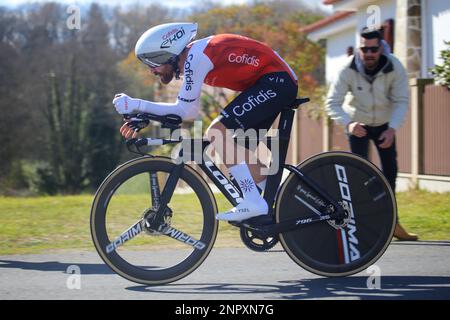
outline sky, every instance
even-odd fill
[[[139,3],[143,4],[160,3],[163,1],[157,0],[133,0],[131,1],[121,0],[63,0],[55,0],[60,3],[77,4],[88,4],[94,2],[101,4],[107,4],[114,5],[130,3]],[[166,0],[163,4],[172,7],[180,7],[178,8],[187,7],[192,5],[197,1],[193,0]],[[14,6],[22,4],[29,2],[46,2],[49,0],[0,0],[0,5]],[[238,4],[245,3],[247,0],[222,0],[219,2],[226,4]]]
[[[138,3],[145,4],[158,3],[162,3],[167,6],[180,9],[190,7],[198,3],[198,0],[168,0],[164,1],[158,0],[132,0],[130,1],[124,0],[61,0],[55,0],[60,3],[75,4],[79,4],[83,5],[95,2],[100,4],[119,5]],[[0,6],[4,6],[13,7],[23,4],[31,2],[48,2],[45,0],[0,0]],[[303,2],[313,7],[317,6],[322,9],[330,12],[330,6],[325,6],[322,4],[322,0],[297,0]],[[212,1],[217,2],[223,5],[238,4],[243,4],[252,0],[214,0]]]

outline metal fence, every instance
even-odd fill
[[[442,190],[446,191],[450,189],[450,90],[442,86],[434,86],[431,79],[410,79],[410,107],[404,123],[397,133],[397,144],[399,171],[399,177],[408,180],[409,188],[422,187],[435,190],[428,185],[438,183],[442,184],[438,191]],[[332,150],[338,150],[349,151],[348,141],[343,128],[335,125],[328,119],[316,120],[308,117],[305,110],[300,109],[296,115],[296,122],[287,159],[292,163],[298,163],[307,158],[320,152]],[[372,144],[369,153],[369,158],[376,166],[381,166],[375,148]]]

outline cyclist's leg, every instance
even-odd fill
[[[267,213],[267,205],[258,192],[246,161],[236,163],[235,154],[240,161],[247,152],[244,147],[236,144],[233,138],[234,130],[240,129],[247,133],[249,129],[259,130],[268,128],[280,112],[282,107],[288,104],[295,99],[297,92],[297,86],[286,72],[268,74],[262,77],[254,86],[243,92],[227,106],[206,132],[207,137],[224,161],[230,172],[239,183],[244,194],[244,202],[225,215],[219,215],[218,219],[233,220],[242,220],[255,216]],[[258,171],[258,163],[253,171]],[[229,153],[234,155],[230,158]]]
[[[206,133],[207,139],[211,141],[211,143],[220,157],[223,163],[228,168],[240,162],[245,161],[248,166],[254,181],[257,183],[261,181],[260,169],[264,166],[257,157],[256,152],[257,145],[252,146],[255,148],[248,148],[244,147],[243,143],[236,143],[234,131],[226,128],[220,121],[221,117],[217,117],[211,124]],[[250,144],[256,144],[257,141],[251,141]],[[225,141],[222,144],[221,141]],[[229,146],[226,149],[225,146]]]
[[[209,127],[222,130],[228,129],[237,136],[245,135],[258,140],[266,133],[281,111],[283,107],[289,104],[295,99],[297,92],[297,84],[293,82],[291,78],[287,72],[269,73],[262,77],[256,82],[254,86],[243,92],[237,97],[222,111],[220,116],[215,120],[221,122]],[[258,182],[263,179],[260,174],[260,169],[264,166],[257,158],[254,153],[257,146],[257,143],[247,149],[241,149],[246,155],[244,159],[252,160],[250,163],[250,168],[254,178]],[[243,159],[242,155],[238,159],[230,157],[232,166],[239,159]]]
[[[250,146],[254,148],[245,149],[248,154],[245,159],[249,159],[249,168],[251,172],[255,182],[260,189],[264,190],[266,179],[267,181],[267,175],[265,174],[268,169],[268,163],[267,165],[262,162],[262,159],[265,159],[267,163],[267,150],[263,143],[262,146],[259,142],[263,139],[262,135],[266,135],[271,126],[275,120],[279,114],[276,114],[269,118],[268,118],[258,125],[261,131],[257,131],[258,144]]]
[[[267,204],[261,196],[254,181],[248,166],[246,162],[242,160],[239,162],[233,162],[236,153],[239,160],[245,153],[245,148],[234,142],[233,135],[220,121],[214,121],[208,129],[206,135],[217,153],[219,154],[226,165],[230,174],[234,177],[242,192],[243,200],[238,205],[227,212],[217,215],[217,219],[222,220],[235,221],[239,221],[260,215],[267,214],[268,210]]]

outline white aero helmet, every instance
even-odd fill
[[[137,58],[150,67],[157,67],[169,63],[173,63],[177,61],[178,56],[184,49],[195,37],[197,33],[197,23],[169,23],[156,26],[151,28],[141,35],[136,44],[135,51]]]

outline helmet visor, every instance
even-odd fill
[[[157,52],[156,52],[139,55],[138,57],[142,62],[150,67],[158,67],[164,64],[170,63],[171,59],[176,55],[167,52],[161,51]]]

